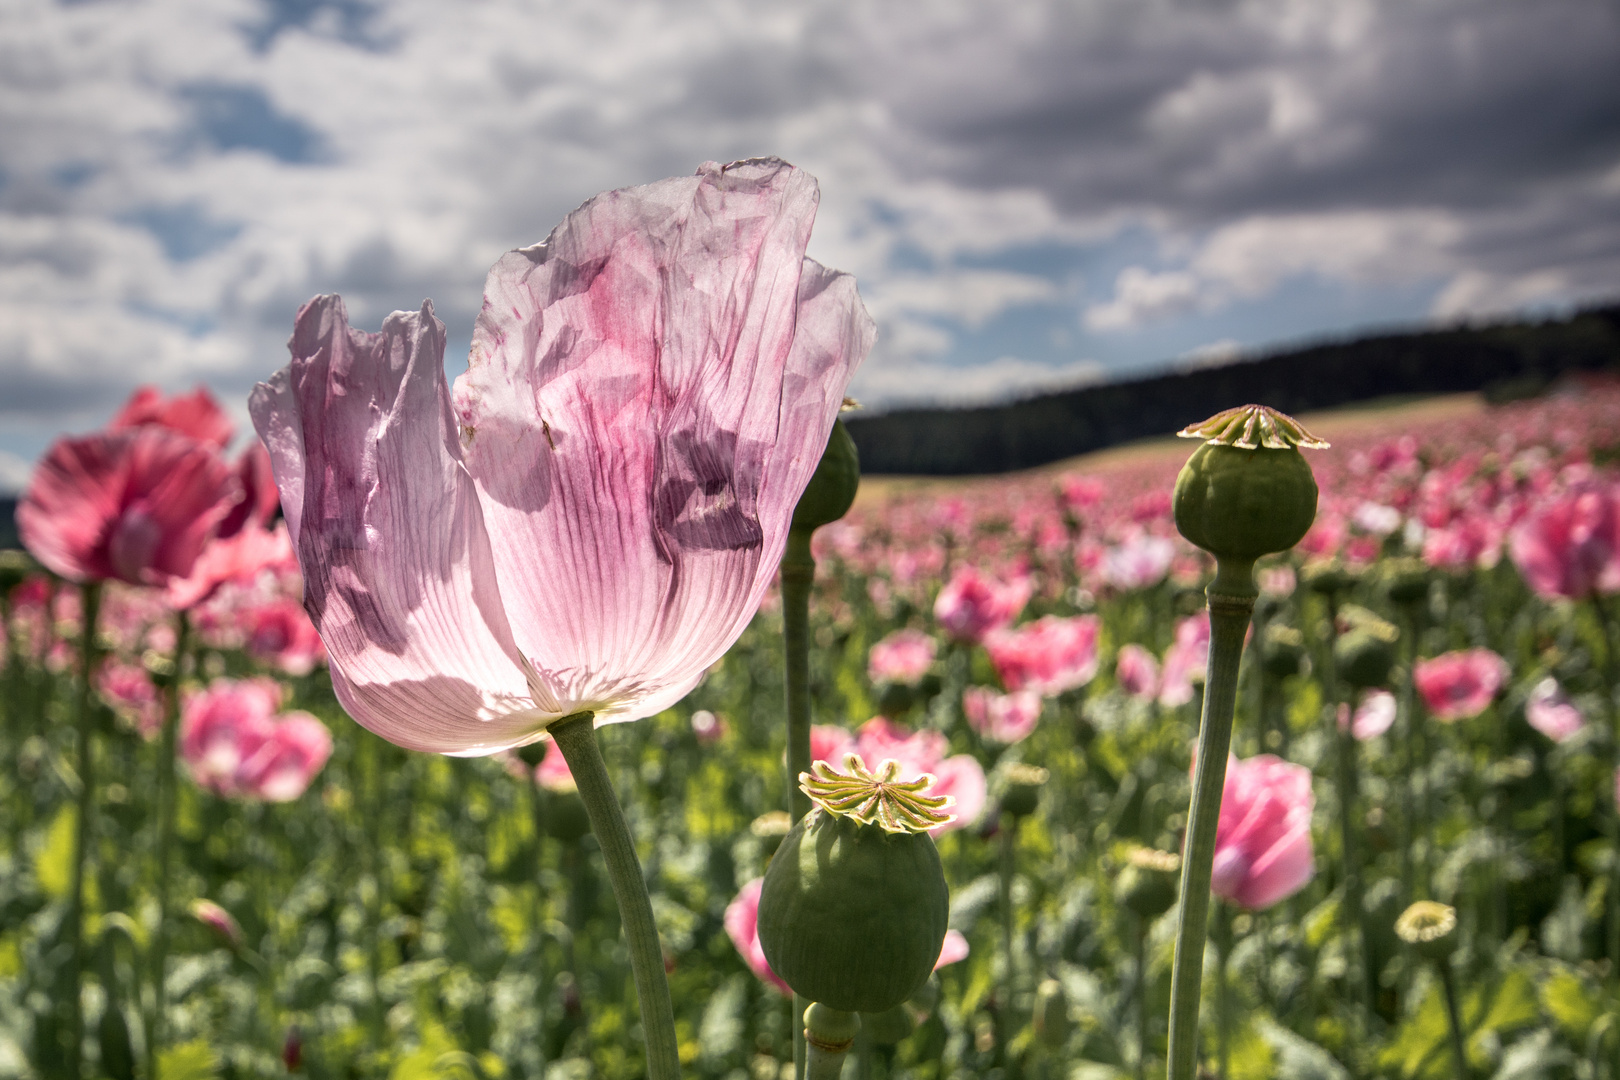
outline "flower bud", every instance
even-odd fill
[[[1298,446],[1326,446],[1289,418],[1265,407],[1250,405],[1220,413],[1203,423],[1183,429],[1181,436],[1205,439],[1183,467],[1176,482],[1173,505],[1177,528],[1187,540],[1218,557],[1251,561],[1263,555],[1288,550],[1302,539],[1315,519],[1318,490],[1312,471],[1299,451]]]
[[[1049,1048],[1057,1049],[1065,1045],[1071,1030],[1071,1022],[1067,997],[1061,985],[1057,980],[1049,978],[1041,982],[1036,991],[1033,1018],[1033,1025],[1036,1038]]]
[[[282,1049],[282,1061],[284,1066],[289,1073],[296,1073],[301,1071],[303,1058],[303,1047],[300,1030],[296,1025],[291,1025],[288,1030]]]
[[[240,949],[243,943],[243,933],[239,924],[225,909],[216,903],[205,899],[193,900],[190,910],[194,918],[207,927],[219,938],[220,942],[234,951]]]
[[[1396,921],[1395,928],[1398,937],[1422,955],[1434,960],[1445,960],[1455,951],[1456,941],[1452,936],[1457,924],[1455,908],[1435,901],[1417,901],[1408,907]]]
[[[1308,589],[1320,595],[1333,595],[1349,588],[1355,583],[1356,577],[1339,559],[1329,559],[1316,561],[1306,565],[1301,572],[1301,578]]]
[[[1431,575],[1429,566],[1421,559],[1408,557],[1383,561],[1380,570],[1381,583],[1390,601],[1400,604],[1416,603],[1428,599]]]
[[[916,1025],[911,1006],[904,1003],[879,1014],[869,1014],[862,1017],[862,1029],[874,1044],[884,1046],[893,1046],[911,1035],[915,1029]]]
[[[885,760],[876,773],[868,772],[857,755],[845,756],[845,774],[820,761],[799,780],[816,808],[789,831],[766,872],[758,913],[758,936],[770,967],[802,997],[843,1012],[882,1013],[900,1004],[926,980],[940,954],[947,927],[949,895],[938,853],[927,830],[952,819],[941,811],[950,800],[923,795],[933,777],[900,783],[900,765]]]
[[[795,530],[813,530],[843,517],[852,504],[858,488],[860,476],[858,452],[842,421],[835,421],[822,457],[792,515],[791,528]]]

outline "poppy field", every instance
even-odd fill
[[[18,552],[5,555],[5,838],[0,889],[0,1075],[416,1077],[632,1077],[644,1075],[636,992],[597,846],[563,757],[549,740],[491,756],[451,757],[402,750],[353,724],[337,701],[258,447],[227,459],[228,424],[204,394],[172,399],[136,398],[113,425],[235,486],[236,532],[203,543],[198,570],[161,588],[64,582]],[[1215,857],[1200,1057],[1231,1077],[1450,1077],[1460,1050],[1475,1077],[1610,1077],[1618,1056],[1614,593],[1620,590],[1620,384],[1597,380],[1534,402],[1362,420],[1310,457],[1322,492],[1315,526],[1293,553],[1262,560]],[[809,656],[816,759],[893,760],[953,798],[953,820],[932,831],[950,888],[950,929],[934,975],[900,1008],[863,1024],[846,1076],[1162,1077],[1177,880],[1209,630],[1200,608],[1211,561],[1176,535],[1168,497],[1181,456],[1172,449],[982,482],[871,485],[850,513],[815,532]],[[791,1006],[754,933],[761,875],[788,826],[781,602],[774,588],[737,642],[682,701],[648,719],[601,728],[601,742],[651,893],[685,1076],[763,1080],[792,1074]],[[179,771],[161,776],[167,711]]]

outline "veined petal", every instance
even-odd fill
[[[394,312],[376,335],[350,329],[340,297],[323,295],[303,307],[289,344],[293,362],[253,392],[250,405],[256,426],[270,451],[291,537],[305,578],[305,605],[327,648],[340,701],[358,723],[409,749],[466,754],[486,753],[533,740],[549,718],[538,713],[500,601],[479,503],[461,458],[442,369],[444,329],[426,302],[420,313]]]
[[[818,200],[813,178],[779,161],[703,166],[698,175],[600,195],[572,214],[540,246],[507,253],[491,271],[466,373],[456,381],[455,405],[465,457],[482,502],[500,586],[518,643],[537,669],[535,700],[547,709],[595,708],[604,721],[650,715],[682,696],[738,636],[763,596],[784,548],[791,511],[819,458],[849,378],[871,341],[871,326],[848,280],[802,258]]]

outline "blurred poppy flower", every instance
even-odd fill
[[[1588,483],[1540,505],[1522,520],[1510,536],[1510,557],[1535,592],[1548,597],[1582,598],[1595,592],[1608,593],[1620,590],[1620,485]]]
[[[234,436],[234,424],[205,387],[199,386],[190,394],[165,397],[157,387],[148,385],[138,388],[122,408],[108,424],[108,432],[157,427],[174,431],[216,451],[223,449]]]
[[[282,700],[282,687],[267,678],[241,680],[220,679],[186,700],[181,717],[180,753],[196,783],[222,797],[281,802],[299,798],[326,762],[333,748],[330,734],[321,722],[306,712],[278,713]]]
[[[1133,697],[1151,699],[1157,695],[1159,684],[1159,663],[1150,651],[1138,644],[1128,643],[1120,647],[1116,663],[1116,680],[1121,690]]]
[[[1099,664],[1098,643],[1101,621],[1097,615],[1062,617],[1049,615],[1017,628],[998,630],[986,635],[984,643],[999,678],[1009,691],[1030,690],[1047,697],[1083,686],[1095,676]]]
[[[1503,658],[1491,650],[1481,648],[1463,651],[1453,651],[1416,663],[1412,675],[1413,682],[1433,717],[1445,723],[1476,716],[1490,705],[1509,677],[1510,669]]]
[[[1210,890],[1217,896],[1251,910],[1263,910],[1298,892],[1314,876],[1314,865],[1310,831],[1313,802],[1310,770],[1268,754],[1244,760],[1229,759],[1219,819]]]
[[[958,568],[936,598],[934,609],[935,618],[950,636],[958,640],[973,643],[979,642],[991,631],[1006,625],[1016,617],[1030,597],[1033,587],[1027,576],[1020,576],[1006,583],[987,578],[970,565]]]
[[[319,297],[301,309],[290,345],[293,363],[254,391],[251,412],[272,456],[286,520],[306,580],[305,603],[325,643],[339,700],[361,725],[409,749],[479,755],[532,741],[554,720],[584,710],[606,723],[655,715],[684,696],[745,628],[776,573],[793,508],[819,459],[851,373],[870,347],[874,331],[849,278],[803,258],[818,197],[814,179],[779,160],[755,160],[598,196],[570,215],[543,244],[505,254],[490,273],[468,364],[451,397],[443,378],[444,328],[426,303],[419,313],[394,313],[377,335],[351,330],[340,298]]]
[[[868,677],[874,683],[888,682],[913,686],[924,676],[935,659],[937,646],[934,638],[915,629],[901,629],[890,634],[872,646],[868,660]]]
[[[1572,703],[1554,678],[1548,677],[1535,684],[1526,703],[1526,718],[1530,726],[1554,741],[1561,743],[1577,734],[1585,725],[1585,718],[1578,708]]]
[[[1043,697],[1032,691],[1015,691],[1004,695],[986,687],[968,687],[963,694],[963,712],[970,726],[984,738],[1004,744],[1017,743],[1033,732],[1038,722],[1043,706]]]

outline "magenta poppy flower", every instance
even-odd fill
[[[853,736],[846,729],[830,725],[811,725],[811,762],[824,761],[837,766],[841,766],[844,755],[855,749]]]
[[[1315,874],[1310,828],[1314,803],[1310,770],[1268,754],[1244,760],[1229,759],[1218,825],[1210,891],[1217,896],[1251,910],[1263,910],[1298,892]]]
[[[1488,707],[1505,684],[1510,674],[1508,663],[1492,650],[1480,649],[1449,652],[1433,658],[1416,662],[1412,675],[1413,682],[1433,717],[1445,723],[1476,716]]]
[[[868,676],[873,683],[889,682],[914,686],[925,675],[935,659],[938,644],[933,637],[913,629],[901,629],[890,634],[872,646],[868,661]]]
[[[963,710],[969,725],[984,738],[1004,744],[1016,743],[1029,736],[1036,728],[1043,706],[1043,699],[1037,692],[1025,690],[1002,694],[988,687],[968,687],[963,694]]]
[[[23,543],[42,565],[75,582],[115,579],[138,585],[163,585],[173,578],[187,576],[222,519],[239,498],[240,488],[228,466],[207,446],[161,427],[145,427],[54,442],[38,465],[15,516]]]
[[[291,344],[292,364],[255,390],[250,407],[273,460],[287,522],[305,579],[305,602],[325,642],[338,699],[360,724],[407,749],[479,755],[532,741],[560,717],[590,710],[601,724],[650,716],[682,699],[745,628],[770,585],[785,545],[792,511],[818,461],[852,373],[875,333],[849,278],[803,258],[818,197],[814,179],[782,162],[765,160],[702,167],[697,175],[600,195],[569,216],[544,243],[506,254],[490,272],[467,371],[449,394],[441,369],[446,332],[430,309],[390,315],[377,335],[351,330],[340,298],[318,297],[300,311]]]
[[[1192,700],[1194,678],[1201,680],[1207,669],[1210,639],[1210,625],[1207,611],[1180,619],[1176,627],[1174,641],[1165,654],[1160,685],[1159,700],[1162,705],[1174,707],[1186,704]]]
[[[562,753],[553,740],[547,739],[545,743],[546,751],[539,764],[535,767],[533,779],[536,784],[545,789],[557,793],[569,793],[578,790],[570,769]]]
[[[934,608],[935,618],[949,635],[960,641],[978,643],[987,633],[1010,623],[1023,608],[1032,593],[1033,585],[1026,576],[1020,576],[1007,584],[985,577],[970,565],[958,568],[937,596]]]
[[[1048,697],[1083,686],[1095,676],[1099,664],[1098,643],[1101,621],[1097,615],[1062,617],[1048,615],[1032,623],[1012,629],[997,630],[985,636],[984,645],[1003,685],[1010,691],[1030,690]]]
[[[1582,598],[1591,594],[1620,591],[1620,486],[1587,484],[1538,506],[1515,528],[1510,539],[1510,555],[1524,578],[1537,593],[1549,597]]]
[[[1554,741],[1561,743],[1577,734],[1585,725],[1585,718],[1578,708],[1572,703],[1554,678],[1547,677],[1536,684],[1529,696],[1525,708],[1527,722],[1535,729]]]
[[[143,737],[149,739],[157,735],[161,728],[163,703],[160,693],[146,669],[139,664],[126,662],[116,657],[108,657],[98,669],[96,685],[103,701]]]
[[[326,657],[324,647],[318,634],[302,606],[290,598],[278,598],[248,608],[240,613],[239,619],[245,632],[244,650],[255,659],[288,675],[297,676],[309,675]]]
[[[757,878],[747,883],[727,907],[723,921],[728,936],[750,970],[759,979],[785,996],[792,996],[792,990],[770,967],[758,939],[757,927],[759,902],[764,878]],[[962,960],[969,954],[969,943],[959,931],[947,930],[934,970]]]
[[[199,385],[191,394],[165,397],[157,387],[147,385],[137,389],[119,412],[108,424],[107,431],[121,431],[153,426],[174,431],[216,451],[223,449],[234,436],[234,424],[205,387]]]
[[[1157,659],[1150,651],[1138,644],[1128,643],[1120,647],[1116,663],[1116,679],[1121,689],[1130,696],[1150,700],[1158,694],[1159,682],[1159,667]]]
[[[303,794],[329,758],[333,747],[331,734],[324,724],[306,711],[294,711],[279,715],[265,740],[259,744],[237,769],[235,783],[240,793],[249,798],[271,802],[284,802],[296,799]]]
[[[227,537],[214,539],[205,546],[187,576],[170,579],[164,593],[164,600],[175,610],[189,610],[210,597],[222,586],[229,583],[250,584],[263,572],[295,567],[296,563],[286,529],[279,527],[274,531],[252,526]]]
[[[931,831],[935,836],[974,824],[983,812],[988,794],[988,783],[981,764],[970,754],[947,755],[948,741],[942,733],[928,729],[910,732],[887,718],[877,716],[861,726],[852,750],[873,767],[885,760],[896,760],[901,766],[901,778],[908,781],[926,773],[936,778],[929,794],[951,797],[955,800],[950,812],[956,815],[954,820]]]

